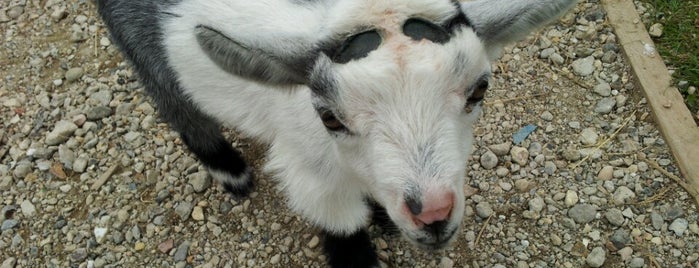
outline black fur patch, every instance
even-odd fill
[[[422,205],[421,201],[417,198],[411,195],[406,195],[404,198],[407,205],[410,211],[413,215],[419,215],[422,211]]]
[[[361,268],[378,267],[379,264],[377,256],[372,244],[369,236],[366,230],[362,229],[361,230],[348,236],[336,235],[325,232],[324,235],[324,250],[331,268]]]
[[[369,203],[372,209],[372,220],[373,224],[381,228],[384,234],[395,235],[399,234],[399,229],[391,219],[386,210],[386,209],[377,203],[373,201]]]

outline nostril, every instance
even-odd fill
[[[420,222],[426,225],[429,225],[435,222],[444,221],[448,219],[451,213],[453,206],[453,202],[448,202],[443,206],[430,210],[424,211],[415,217]]]
[[[422,210],[422,202],[419,200],[411,196],[407,196],[406,195],[405,200],[406,205],[410,211],[413,215],[417,215],[421,214]]]

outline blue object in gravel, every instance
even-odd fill
[[[519,131],[514,134],[513,135],[513,143],[517,145],[521,143],[525,139],[533,132],[537,129],[536,125],[529,124],[520,129]]]

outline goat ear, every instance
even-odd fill
[[[503,46],[511,42],[519,41],[528,35],[529,33],[558,18],[575,5],[578,0],[479,0],[471,2],[465,2],[461,4],[462,11],[469,19],[476,33],[483,41],[490,57],[494,59],[499,57]]]
[[[211,27],[200,25],[195,29],[196,38],[200,46],[212,61],[224,70],[232,74],[256,81],[276,85],[286,85],[303,84],[307,83],[308,70],[314,58],[312,51],[291,51],[282,47],[276,48],[269,46],[260,46],[260,44],[244,44]]]

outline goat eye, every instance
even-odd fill
[[[476,85],[474,90],[472,94],[468,97],[467,102],[469,104],[475,103],[479,102],[483,100],[487,89],[489,84],[487,79],[481,79]]]
[[[407,20],[403,26],[403,31],[405,35],[410,37],[414,40],[418,41],[424,39],[430,40],[435,43],[443,44],[447,42],[450,38],[449,33],[442,27],[427,21],[420,19],[413,18]]]
[[[320,117],[324,125],[328,130],[333,131],[339,131],[345,129],[345,127],[336,117],[331,111],[327,110],[324,110],[320,111]]]
[[[372,31],[363,32],[355,35],[347,39],[337,50],[331,58],[333,62],[339,63],[343,64],[349,62],[349,61],[366,57],[370,52],[377,49],[381,43],[381,35],[376,31],[372,30]]]

